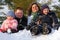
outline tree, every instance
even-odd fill
[[[14,8],[18,7],[22,7],[24,11],[25,14],[26,12],[26,11],[28,7],[30,4],[31,3],[36,1],[34,0],[22,0],[16,1],[18,0],[12,0],[14,3]]]
[[[5,0],[6,4],[8,5],[10,9],[13,9],[14,8],[13,4],[14,5],[12,1],[13,0]]]
[[[37,1],[35,0],[5,0],[5,1],[9,6],[11,10],[11,6],[14,10],[16,7],[22,7],[24,11],[25,14],[28,7],[30,4],[30,3],[35,2]]]
[[[53,9],[54,12],[55,10],[56,14],[57,12],[58,18],[60,18],[59,14],[60,16],[60,6],[58,5],[59,6],[55,5],[51,6],[54,7],[56,10]],[[41,5],[44,4],[46,4],[51,5],[52,4],[52,0],[43,0],[45,1],[42,0]],[[60,1],[60,0],[58,1],[59,3]],[[54,1],[55,0],[53,0],[53,1]],[[47,1],[47,2],[46,3],[46,1]],[[42,2],[43,2],[43,3],[42,4]]]
[[[54,7],[56,10],[55,11],[58,15],[59,19],[60,17],[60,6],[54,6]]]

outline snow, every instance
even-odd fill
[[[43,0],[45,1],[42,0],[38,0],[36,1],[42,4],[44,4],[50,1],[51,3],[51,5],[59,5],[60,4],[59,0]]]
[[[27,25],[29,25],[31,23],[33,16],[33,15],[29,16],[28,17],[28,21]]]
[[[0,5],[0,7],[4,7],[4,9],[0,9],[0,13],[1,12],[7,13],[9,10],[8,5]]]
[[[0,39],[3,40],[31,40],[31,37],[28,31],[24,30],[22,31],[17,32],[19,33],[10,34],[4,33],[0,33]]]
[[[41,0],[37,0],[38,3],[43,4],[48,3],[48,1],[51,1],[51,4],[49,4],[50,10],[57,10],[52,6],[59,6],[60,8],[60,4],[59,0],[43,0],[45,1]]]
[[[21,31],[20,31],[17,33],[10,34],[6,33],[1,33],[0,31],[0,39],[3,40],[60,40],[60,27],[58,31],[57,30],[53,30],[53,32],[47,35],[43,35],[41,34],[37,36],[32,36],[30,32],[31,31],[28,31],[25,29]]]

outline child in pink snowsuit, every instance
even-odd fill
[[[1,26],[0,31],[1,32],[7,32],[8,29],[11,29],[11,32],[13,30],[17,31],[17,27],[18,23],[17,20],[14,19],[15,16],[13,11],[9,11],[7,14],[7,19],[5,20],[4,21]]]

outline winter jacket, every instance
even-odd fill
[[[0,29],[3,31],[7,31],[8,28],[13,29],[17,31],[17,27],[18,23],[17,20],[13,19],[14,20],[10,20],[6,19],[2,24],[2,25]]]
[[[35,21],[33,21],[28,25],[31,26],[31,27],[37,24],[34,23],[38,20],[37,19],[41,18],[39,19],[41,20],[43,25],[43,23],[47,23],[49,26],[54,27],[52,26],[53,22],[56,24],[58,24],[58,20],[56,14],[54,12],[50,12],[46,15],[45,15],[41,13],[39,14]],[[29,28],[30,28],[30,27],[29,26]]]
[[[45,15],[43,14],[39,16],[40,21],[41,19],[42,24],[46,23],[52,27],[53,21],[53,19],[49,16],[51,15]]]
[[[18,26],[17,27],[18,31],[21,30],[22,30],[26,27],[24,26],[27,26],[27,19],[24,15],[21,19],[16,17],[15,19],[18,21]]]
[[[29,16],[28,17],[28,24],[26,25],[29,25],[32,21],[36,21],[36,20],[39,16],[40,13],[33,13]]]
[[[52,26],[53,22],[54,24],[58,24],[58,20],[56,14],[54,12],[50,12],[46,15],[43,14],[39,16],[43,16],[42,17],[43,24],[44,23],[46,22],[48,25]]]
[[[50,17],[52,17],[54,23],[57,24],[58,24],[58,20],[56,14],[53,12],[49,12]]]

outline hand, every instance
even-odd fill
[[[0,32],[2,32],[2,29],[0,29]]]
[[[36,24],[39,25],[40,23],[41,22],[37,21]]]
[[[7,29],[7,33],[11,33],[11,29]]]

